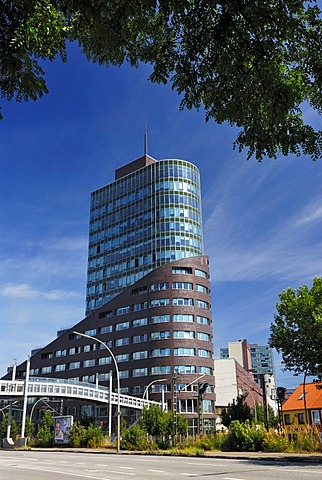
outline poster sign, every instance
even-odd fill
[[[61,416],[57,417],[54,417],[54,443],[65,444],[69,443],[69,435],[73,422],[73,416]]]

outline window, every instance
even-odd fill
[[[129,328],[129,322],[124,322],[116,324],[115,329],[117,331],[119,331],[124,330]]]
[[[99,358],[98,363],[98,365],[104,365],[111,364],[111,358],[110,356],[108,357],[103,357]]]
[[[147,325],[148,321],[148,320],[145,316],[145,318],[136,319],[132,321],[132,325],[133,327],[137,327]]]
[[[206,341],[210,341],[211,339],[210,335],[206,333],[200,332],[198,332],[198,340]]]
[[[132,377],[140,377],[147,376],[148,372],[148,369],[146,368],[137,368],[132,370]]]
[[[208,293],[208,288],[200,284],[196,284],[195,289],[196,287],[196,291],[204,293]]]
[[[129,354],[127,353],[123,354],[120,354],[115,356],[116,361],[120,363],[123,362],[128,361],[129,359]]]
[[[65,371],[66,365],[64,364],[58,364],[57,366],[56,364],[55,371],[58,372]]]
[[[160,315],[156,316],[151,316],[150,321],[151,324],[162,323],[166,323],[170,322],[170,315]]]
[[[160,282],[162,283],[151,284],[150,287],[150,291],[160,291],[169,289],[169,282]]]
[[[194,316],[190,314],[174,314],[173,317],[173,322],[193,322],[194,320]]]
[[[196,306],[198,306],[200,308],[209,309],[209,303],[198,299],[196,301]]]
[[[100,312],[98,318],[100,319],[105,318],[109,318],[113,316],[113,312],[112,310],[108,310],[110,311]],[[100,333],[102,333],[101,331]]]
[[[172,269],[172,273],[175,274],[192,274],[192,268],[186,267],[173,267]]]
[[[115,347],[117,347],[127,345],[129,344],[129,338],[127,337],[123,337],[125,338],[116,339],[115,342]]]
[[[52,371],[52,367],[50,366],[46,366],[41,368],[41,373],[44,374],[51,373]]]
[[[170,337],[170,331],[160,331],[156,332],[152,332],[150,335],[150,339],[152,340],[169,339]]]
[[[178,365],[174,367],[175,374],[176,373],[183,374],[187,374],[196,373],[196,367],[192,365]]]
[[[291,423],[291,421],[290,414],[284,414],[284,421],[285,425],[290,425]]]
[[[41,359],[49,359],[53,358],[53,353],[51,352],[45,352],[47,353],[42,353],[41,355]]]
[[[119,371],[119,378],[128,378],[129,376],[129,372],[130,371],[126,370],[121,371],[123,370]],[[121,391],[120,393],[122,393]]]
[[[122,315],[130,312],[130,306],[122,306],[124,307],[120,307],[115,310],[115,315]]]
[[[315,425],[320,425],[320,420],[319,411],[317,410],[312,410],[311,412],[312,424]]]
[[[111,340],[107,341],[104,342],[104,343],[107,347],[111,348],[113,345],[113,341]],[[100,343],[99,345],[99,349],[102,350],[106,350],[106,349],[103,344]]]
[[[83,348],[84,353],[85,352],[89,352],[97,350],[96,349],[96,344],[87,344],[89,345],[85,345]]]
[[[193,288],[193,284],[189,282],[173,282],[172,284],[172,288],[175,289],[181,289],[192,290]]]
[[[143,334],[141,335],[136,335],[132,337],[132,343],[135,344],[147,341],[147,334]]]
[[[59,357],[66,356],[66,349],[61,349],[63,350],[57,350],[55,353],[55,357]]]
[[[298,423],[301,424],[305,424],[304,413],[298,413]]]
[[[80,347],[71,347],[68,351],[69,355],[72,355],[80,353]]]
[[[151,375],[168,374],[172,373],[171,372],[171,366],[154,366],[156,367],[151,367]]]
[[[146,302],[137,303],[132,305],[132,311],[138,311],[143,310],[148,308],[148,302],[144,301]]]
[[[199,366],[198,373],[203,374],[203,373],[207,375],[212,375],[212,369],[209,367],[203,366]]]
[[[174,356],[195,356],[195,349],[193,348],[175,348],[174,351]]]
[[[81,376],[81,381],[84,382],[90,383],[94,383],[95,379],[95,376],[93,375],[86,375],[82,377]]]
[[[148,289],[147,290],[147,286],[144,286],[136,289],[132,289],[132,296],[139,295],[147,293]]]
[[[173,305],[181,306],[185,305],[186,306],[193,306],[194,304],[194,302],[192,298],[173,298]]]
[[[144,359],[148,357],[148,353],[147,350],[143,350],[145,351],[141,351],[133,352],[132,355],[132,359],[135,360]]]
[[[211,358],[211,351],[203,349],[198,349],[198,356],[200,357],[207,358]]]
[[[112,332],[112,325],[106,325],[108,326],[104,326],[100,328],[100,332],[98,333],[103,334]]]
[[[95,359],[87,359],[89,360],[84,360],[83,363],[83,367],[91,367],[95,366]]]
[[[150,307],[153,307],[166,306],[170,304],[169,298],[161,298],[159,299],[155,299],[150,301]]]
[[[210,319],[207,318],[203,316],[197,316],[197,323],[207,325],[211,324],[210,323]]]
[[[79,369],[80,367],[80,362],[72,362],[69,364],[69,368],[70,370],[75,369]]]
[[[151,357],[153,358],[157,357],[161,357],[170,356],[171,352],[169,348],[163,348],[159,349],[155,349],[151,351]]]
[[[195,275],[203,278],[207,278],[207,273],[204,271],[197,269],[195,269]]]
[[[91,336],[96,335],[96,329],[89,329],[91,330],[86,330],[84,333],[84,334],[89,335]]]
[[[178,339],[194,339],[195,337],[195,332],[191,331],[185,331],[177,330],[173,332],[173,338]]]

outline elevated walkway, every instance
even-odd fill
[[[47,397],[70,398],[81,399],[106,404],[118,405],[118,400],[121,407],[126,407],[140,410],[152,404],[160,405],[160,403],[122,394],[112,392],[106,387],[63,379],[59,379],[38,377],[30,377],[27,383],[27,390],[26,395],[29,397]],[[25,388],[26,382],[23,380],[0,380],[0,399],[11,398],[15,399],[25,396]]]

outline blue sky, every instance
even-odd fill
[[[84,318],[90,192],[112,181],[115,169],[142,155],[145,123],[149,131],[149,154],[155,158],[182,158],[194,163],[200,168],[202,181],[205,248],[210,257],[212,278],[212,303],[216,357],[227,342],[245,338],[252,343],[266,344],[279,292],[290,286],[295,288],[305,283],[311,285],[314,276],[321,276],[322,260],[322,165],[307,158],[281,157],[276,160],[266,159],[259,165],[255,160],[246,161],[246,152],[240,154],[231,147],[237,131],[225,125],[205,122],[203,112],[178,110],[179,98],[168,86],[154,85],[147,81],[149,66],[133,69],[128,66],[107,69],[88,63],[73,44],[69,49],[69,62],[64,65],[58,60],[45,66],[50,94],[35,103],[3,103],[4,120],[0,124],[0,173],[1,177],[0,244],[0,314],[2,329],[0,340],[0,376],[5,374],[7,366],[24,361],[32,348],[46,344],[55,338],[57,329],[72,325]],[[277,384],[293,388],[300,381],[291,374],[282,372],[280,359],[276,357]],[[321,128],[321,120],[307,110],[306,115],[316,127]]]

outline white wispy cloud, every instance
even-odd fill
[[[310,223],[315,222],[318,220],[322,220],[322,204],[320,201],[319,203],[313,204],[308,205],[300,214],[298,219],[296,220],[297,225],[304,225]]]
[[[27,284],[19,284],[15,285],[11,284],[5,286],[0,289],[0,295],[5,297],[9,297],[29,299],[43,299],[55,301],[58,301],[75,298],[80,298],[80,294],[79,292],[60,290],[44,291],[38,290]]]
[[[310,196],[305,196],[310,186],[310,179],[306,177],[306,184],[302,179],[299,171],[289,179],[289,175],[285,166],[285,180],[293,184],[295,189],[290,189],[286,200],[283,186],[274,183],[277,169],[274,164],[260,171],[257,167],[253,168],[241,166],[233,171],[230,166],[228,172],[222,171],[205,203],[205,235],[206,251],[211,259],[212,278],[216,281],[242,281],[276,279],[299,279],[304,280],[321,275],[322,255],[320,236],[316,230],[322,217],[322,194],[316,191]],[[223,181],[227,173],[231,173],[228,183]]]

